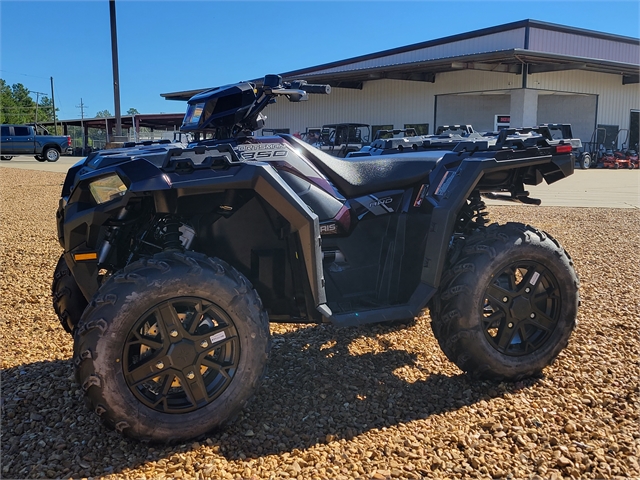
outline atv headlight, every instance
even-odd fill
[[[89,189],[95,201],[99,204],[101,204],[123,195],[127,191],[127,187],[117,174],[114,173],[97,179],[93,181],[89,184]]]

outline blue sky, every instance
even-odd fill
[[[163,100],[161,93],[215,86],[260,77],[268,73],[279,73],[529,18],[536,20],[632,37],[640,37],[640,3],[636,0],[618,2],[614,1],[441,1],[322,1],[253,2],[247,1],[146,1],[116,0],[117,17],[121,108],[123,113],[132,107],[143,113],[184,112],[185,103]],[[8,84],[21,83],[34,92],[50,92],[50,77],[54,77],[55,101],[62,119],[80,118],[80,99],[86,105],[84,117],[93,117],[100,109],[115,112],[114,105],[108,0],[58,1],[0,0],[0,75]]]

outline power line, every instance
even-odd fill
[[[24,76],[36,78],[47,79],[47,77],[44,77],[33,75],[21,73],[8,71],[6,70],[0,69],[0,72],[8,73],[11,74]]]

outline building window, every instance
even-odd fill
[[[420,123],[418,124],[404,124],[404,129],[406,129],[413,128],[416,132],[417,135],[428,135],[429,133],[429,124],[427,123]]]

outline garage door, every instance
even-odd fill
[[[571,123],[574,137],[580,138],[584,142],[589,142],[595,128],[596,118],[597,95],[559,94],[547,94],[544,92],[539,92],[538,101],[538,123]]]

